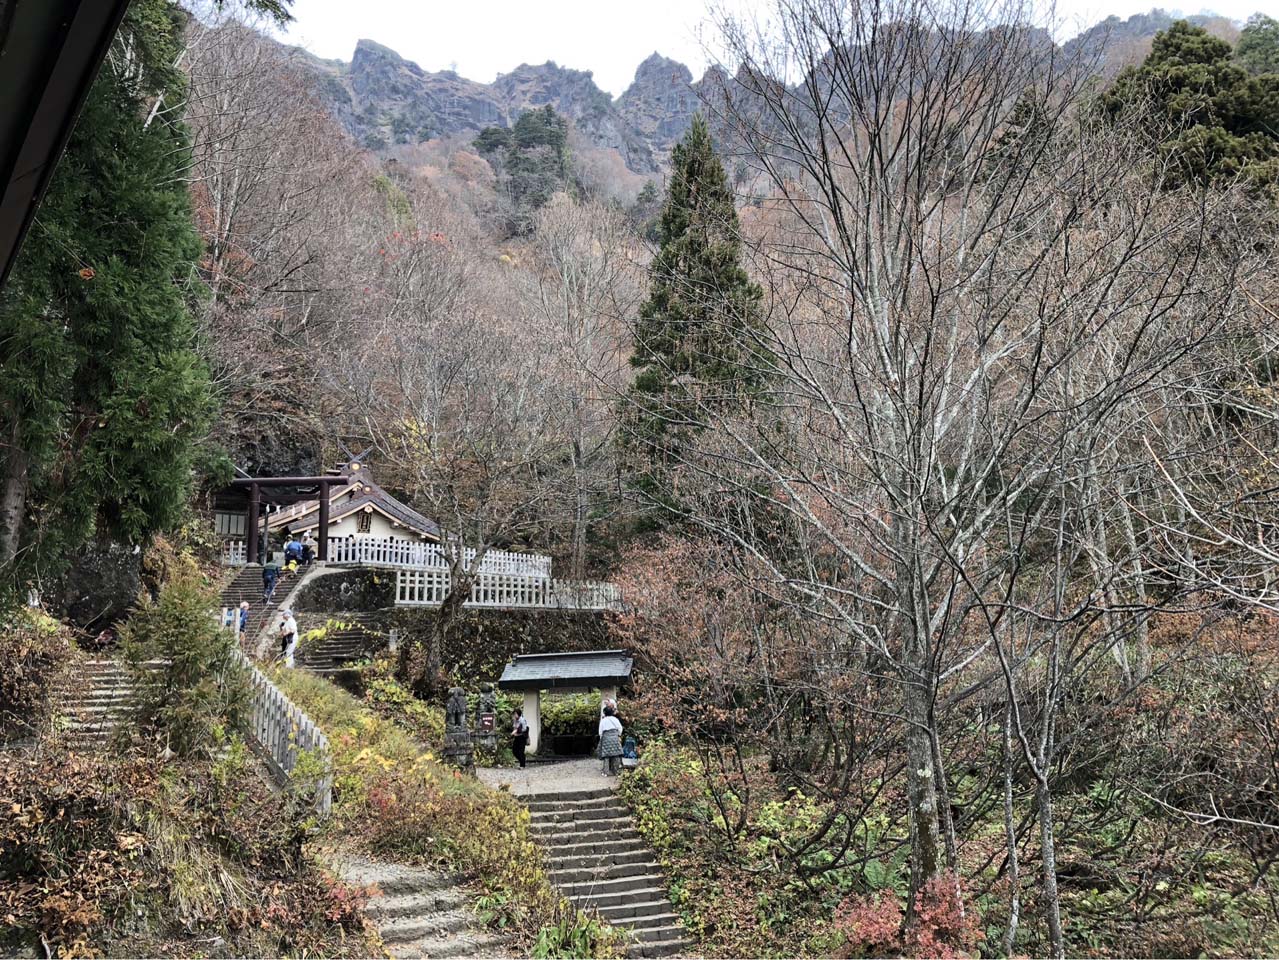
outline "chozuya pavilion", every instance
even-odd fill
[[[502,690],[522,691],[524,695],[523,715],[529,726],[529,751],[537,753],[541,732],[541,692],[574,693],[598,691],[601,698],[615,699],[620,689],[629,684],[634,660],[622,649],[596,651],[519,655],[506,666],[498,685]]]

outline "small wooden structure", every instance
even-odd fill
[[[536,753],[540,739],[540,700],[543,689],[574,693],[598,690],[602,698],[615,698],[619,689],[630,682],[633,660],[623,649],[522,655],[508,663],[498,684],[500,689],[524,691],[524,716],[529,726],[529,750]]]

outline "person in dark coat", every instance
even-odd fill
[[[263,599],[264,603],[269,603],[273,598],[276,585],[280,575],[280,566],[270,559],[263,567],[262,577],[263,579]]]
[[[520,768],[526,768],[526,751],[529,740],[529,726],[520,709],[516,708],[513,713],[513,723],[511,733],[511,742],[512,750],[519,763]]]

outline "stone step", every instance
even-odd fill
[[[639,928],[629,928],[628,933],[635,939],[642,943],[678,940],[686,937],[686,930],[678,923],[672,923],[664,925]]]
[[[624,877],[592,880],[556,885],[561,892],[571,899],[588,896],[603,895],[641,890],[662,889],[664,883],[663,878],[655,872],[647,872]]]
[[[665,901],[654,901],[653,906],[665,912],[653,912],[640,916],[633,915],[617,917],[616,924],[629,930],[639,931],[651,928],[660,928],[679,927],[682,931],[681,920],[678,914],[672,912],[669,902]],[[598,910],[600,916],[612,923],[610,911],[620,909],[612,907],[605,907]]]
[[[118,672],[128,675],[129,671],[121,661],[115,660],[88,660],[79,662],[73,665],[72,669],[79,672],[93,674]],[[147,669],[154,670],[159,669],[167,665],[164,660],[142,661],[139,665]]]
[[[641,894],[631,895],[627,894],[605,895],[612,898],[614,902],[600,903],[586,903],[589,898],[577,897],[572,899],[583,906],[592,906],[612,924],[622,926],[641,925],[644,920],[655,917],[663,917],[671,914],[672,908],[664,887],[660,888],[655,887]]]
[[[530,836],[537,842],[545,846],[552,855],[558,852],[560,848],[577,847],[583,845],[592,845],[599,849],[616,843],[638,841],[642,839],[634,827],[629,825],[624,828],[602,830],[598,829],[558,829],[544,830],[530,829]]]
[[[673,940],[635,944],[627,952],[627,957],[638,958],[659,958],[675,956],[692,951],[694,946],[690,940],[682,938]]]
[[[649,861],[652,857],[652,852],[640,842],[628,841],[622,843],[605,846],[592,843],[576,845],[572,847],[557,847],[547,857],[548,865],[554,871]]]
[[[106,704],[93,704],[79,703],[63,704],[65,714],[77,714],[88,719],[100,717],[119,717],[130,713],[130,707],[128,701],[118,703]]]
[[[566,809],[546,810],[531,812],[530,817],[531,825],[539,826],[544,824],[586,821],[629,819],[629,810],[619,803],[603,803],[595,802],[595,805]]]
[[[429,893],[454,889],[457,885],[456,881],[448,875],[427,870],[395,865],[367,864],[349,864],[342,869],[342,877],[347,883],[367,887],[375,887],[384,897],[416,893]]]
[[[660,865],[650,859],[645,861],[566,869],[554,869],[548,872],[547,877],[554,886],[566,888],[572,885],[641,876],[656,876],[660,871]]]
[[[468,929],[475,921],[474,915],[464,910],[452,910],[444,912],[428,914],[424,916],[412,916],[389,919],[378,923],[379,933],[385,943],[406,943],[427,938],[438,938]]]
[[[424,939],[403,944],[387,944],[390,955],[398,960],[418,960],[425,957],[431,960],[447,960],[451,958],[477,958],[511,956],[510,949],[505,940],[494,935],[479,933],[467,933],[446,937]]]
[[[538,799],[529,801],[526,805],[532,815],[536,815],[540,813],[579,809],[586,809],[601,806],[624,806],[612,790],[591,791],[603,795],[567,800],[548,800]]]
[[[134,695],[142,688],[132,684],[120,684],[116,685],[86,685],[76,688],[66,688],[55,691],[55,694],[69,701],[75,701],[95,699],[117,700],[127,698]]]
[[[452,910],[465,906],[469,899],[464,892],[452,887],[431,890],[376,897],[369,901],[366,911],[370,916],[381,918],[416,917]]]
[[[627,816],[610,819],[568,821],[530,824],[530,832],[537,837],[560,838],[572,835],[581,835],[583,838],[574,842],[586,842],[592,837],[602,842],[614,834],[623,833],[635,833],[631,819]]]
[[[561,888],[562,893],[579,906],[596,908],[626,904],[631,904],[637,909],[633,916],[648,915],[652,910],[638,911],[640,905],[648,906],[666,895],[664,886],[660,886],[660,878],[653,877],[627,879],[623,888],[603,889],[603,884],[593,887],[585,884],[580,892]],[[665,909],[669,910],[669,904]]]
[[[616,788],[610,787],[600,787],[587,789],[548,793],[529,794],[528,804],[531,810],[532,804],[551,803],[558,805],[567,802],[595,799],[613,796]]]
[[[137,696],[137,690],[130,688],[109,688],[84,691],[67,691],[55,694],[53,698],[54,706],[63,706],[79,704],[93,704],[110,705],[127,703]]]

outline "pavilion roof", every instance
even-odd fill
[[[559,687],[588,687],[617,686],[629,681],[634,660],[622,649],[611,650],[520,655],[507,664],[498,685],[500,689],[519,690],[553,689]]]

